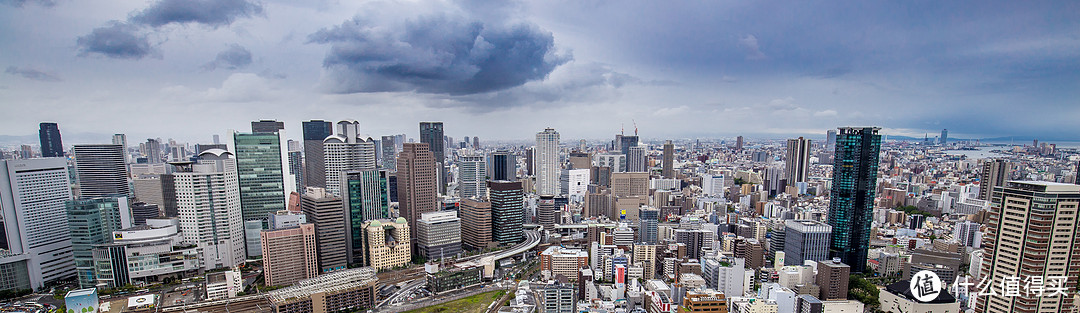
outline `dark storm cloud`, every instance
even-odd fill
[[[309,43],[330,44],[330,50],[322,63],[327,72],[326,90],[335,93],[347,93],[415,90],[422,93],[461,95],[489,92],[520,86],[530,81],[542,80],[557,67],[569,61],[572,56],[556,52],[553,34],[529,23],[505,23],[497,25],[462,16],[441,14],[410,19],[401,26],[376,25],[359,16],[334,27],[323,29],[309,36]]]
[[[204,70],[212,71],[218,68],[233,69],[243,68],[252,63],[252,55],[250,51],[243,47],[237,44],[231,44],[229,48],[218,53],[215,59],[203,66]]]
[[[192,23],[197,23],[213,27],[218,27],[231,24],[235,19],[242,17],[252,17],[263,13],[263,7],[261,3],[244,0],[163,0],[153,4],[152,6],[132,15],[129,19],[132,23],[157,27],[173,23],[181,24]]]
[[[37,4],[44,7],[51,7],[56,5],[56,2],[52,0],[0,0],[0,4],[9,5],[15,7],[22,7],[29,3]]]
[[[5,73],[20,76],[24,78],[34,80],[46,82],[58,82],[62,80],[57,74],[34,69],[30,68],[23,68],[12,66],[6,67]]]
[[[77,45],[81,55],[98,54],[111,58],[122,59],[140,59],[157,53],[156,48],[152,46],[146,34],[141,33],[138,27],[118,21],[111,21],[107,26],[96,28],[89,34],[78,38]]]

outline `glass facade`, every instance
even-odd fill
[[[278,133],[234,133],[235,151],[243,220],[262,220],[265,228],[265,222],[267,215],[286,208],[282,155],[280,140]]]
[[[827,223],[833,227],[830,245],[831,257],[839,257],[843,263],[851,266],[853,272],[862,272],[865,268],[870,241],[875,191],[881,143],[881,138],[876,127],[864,128],[840,128],[836,143],[830,206]]]
[[[72,243],[73,253],[79,283],[81,288],[91,288],[95,286],[96,280],[94,267],[93,246],[112,242],[112,232],[122,229],[122,220],[120,210],[120,201],[116,198],[93,198],[95,199],[67,201],[67,214]]]
[[[489,181],[491,208],[492,232],[492,240],[497,242],[501,245],[515,244],[524,241],[522,226],[524,215],[524,194],[521,182],[499,181]]]
[[[349,233],[349,248],[352,253],[350,262],[355,262],[362,258],[363,250],[364,223],[371,220],[390,218],[389,204],[390,200],[389,187],[390,172],[383,170],[365,170],[361,171],[349,171],[345,173],[343,186],[347,189],[343,193],[343,199],[348,218],[347,225]]]

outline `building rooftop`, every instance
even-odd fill
[[[1012,187],[1032,191],[1050,193],[1080,193],[1080,185],[1063,183],[1040,181],[1009,181],[1009,186]]]

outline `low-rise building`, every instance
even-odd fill
[[[920,301],[911,293],[910,280],[902,280],[886,287],[880,294],[881,310],[888,312],[909,312],[932,313],[953,313],[960,312],[960,303],[948,291],[943,289],[936,298],[927,302]]]
[[[578,272],[581,268],[588,267],[589,261],[588,253],[582,250],[564,248],[562,247],[551,246],[541,253],[540,257],[541,261],[541,271],[549,271],[552,277],[560,274],[571,280],[576,280]]]
[[[434,293],[440,293],[452,290],[470,287],[482,283],[483,275],[483,267],[469,267],[465,268],[454,268],[426,275],[427,289]]]
[[[210,273],[206,275],[206,286],[207,300],[216,300],[236,297],[238,293],[242,291],[243,285],[243,279],[240,271],[231,270],[229,271]]]
[[[357,268],[335,271],[313,278],[301,281],[290,287],[272,291],[267,295],[275,312],[282,313],[334,312],[345,311],[356,312],[375,307],[375,286],[378,281],[375,269],[370,267]]]
[[[167,277],[183,278],[193,276],[203,265],[200,248],[193,244],[185,244],[183,235],[179,229],[179,220],[175,218],[146,219],[146,224],[116,231],[112,235],[113,243],[96,245],[92,249],[95,267],[96,287],[112,288],[140,282],[146,283],[159,281]]]

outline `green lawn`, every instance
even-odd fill
[[[457,300],[441,304],[404,312],[405,313],[434,313],[451,312],[455,313],[459,312],[466,313],[481,313],[485,312],[489,305],[497,300],[506,293],[503,289],[479,294],[467,297]]]

